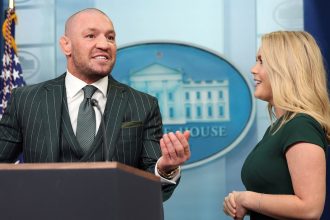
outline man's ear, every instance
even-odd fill
[[[71,41],[68,37],[64,36],[63,35],[60,39],[60,41],[59,41],[62,52],[67,56],[71,55]]]

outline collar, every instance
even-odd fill
[[[88,85],[87,83],[81,80],[73,75],[67,70],[67,73],[65,78],[65,82],[67,97],[70,98],[71,98],[77,95],[80,90],[85,86]],[[108,76],[106,76],[91,84],[92,85],[96,87],[102,94],[105,98],[107,94],[108,80]]]

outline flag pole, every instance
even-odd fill
[[[14,8],[14,0],[9,0],[9,8],[12,9]]]

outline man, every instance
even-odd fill
[[[160,175],[163,183],[163,200],[168,199],[173,192],[180,175],[179,167],[191,156],[188,142],[189,132],[179,132],[162,135],[162,122],[157,100],[153,97],[135,90],[114,80],[110,74],[116,59],[115,31],[111,20],[102,12],[96,9],[85,9],[73,15],[66,21],[65,34],[60,40],[60,46],[67,59],[67,72],[58,78],[35,85],[19,88],[13,91],[12,97],[0,123],[0,162],[13,162],[22,151],[24,160],[29,163],[48,162],[71,162],[104,161],[109,154],[109,160],[116,161]],[[108,151],[104,153],[102,129],[99,129],[102,117],[93,104],[98,106],[103,113]],[[98,100],[96,105],[91,100]]]

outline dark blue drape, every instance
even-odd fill
[[[329,26],[330,12],[329,14],[330,6],[330,1],[322,0],[316,0],[318,1],[310,0],[304,0],[304,26],[305,30],[312,34],[315,38],[321,48],[327,70],[328,76],[328,88],[330,88],[330,82],[329,84],[330,75],[329,77],[330,71],[330,30]],[[330,163],[328,160],[327,167],[327,197],[323,215],[322,220],[330,220]],[[328,151],[327,159],[330,159],[330,147]]]
[[[327,68],[328,74],[330,74],[330,32],[328,19],[330,18],[329,10],[330,10],[330,1],[321,1],[323,0],[318,1],[304,0],[304,26],[305,30],[312,34],[316,39],[320,47],[321,47],[322,53],[325,59],[325,63]]]

